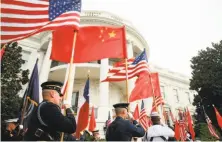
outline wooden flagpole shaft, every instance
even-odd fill
[[[68,78],[67,87],[65,91],[64,100],[66,100],[68,95],[69,85],[71,79],[70,75],[72,70],[73,70],[73,66],[74,54],[76,41],[77,33],[77,31],[74,31],[74,36],[72,50],[70,61],[70,66],[68,74]]]
[[[126,57],[125,61],[126,75],[126,91],[127,99],[127,103],[129,103],[129,96],[128,83],[128,62]]]
[[[149,75],[152,89],[153,99],[154,105],[158,113],[160,114],[156,104],[155,94],[154,91],[154,87],[153,86],[151,73],[149,71]]]
[[[70,75],[73,69],[73,65],[74,55],[75,48],[77,33],[76,29],[74,32],[74,34],[73,43],[71,56],[70,61],[70,65],[68,74],[68,78],[67,87],[65,91],[64,100],[67,100],[69,87],[70,82],[71,78]],[[60,141],[63,141],[64,136],[64,132],[62,132]],[[64,115],[67,115],[65,113],[64,111]]]
[[[167,119],[165,118],[166,114],[164,110],[164,108],[162,104],[161,105],[162,114],[164,119],[165,124],[167,124]]]

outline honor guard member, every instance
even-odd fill
[[[4,124],[0,127],[2,127],[1,134],[1,140],[4,141],[16,141],[20,139],[17,139],[17,131],[16,129],[19,123],[18,122],[18,118],[13,119],[5,120]],[[22,140],[21,138],[20,140]]]
[[[147,133],[146,133],[144,141],[166,141],[170,138],[168,137],[174,137],[174,131],[171,129],[166,125],[161,124],[160,121],[160,117],[158,113],[156,112],[152,112],[151,115],[151,120],[153,125],[152,126],[148,128]]]
[[[117,116],[113,122],[111,123],[107,129],[106,136],[106,140],[109,141],[131,141],[132,137],[143,137],[145,133],[145,132],[141,125],[136,122],[138,121],[133,120],[132,114],[128,113],[128,107],[129,103],[120,103],[113,105],[115,109],[116,115]],[[124,120],[129,117],[131,118],[132,123],[128,120]]]
[[[24,140],[27,141],[59,141],[61,137],[61,132],[67,133],[70,134],[74,133],[76,129],[76,122],[73,114],[73,110],[71,109],[69,105],[65,104],[68,102],[64,102],[64,105],[66,110],[66,116],[64,116],[61,112],[60,104],[61,106],[62,97],[61,88],[63,84],[59,82],[49,81],[41,84],[42,89],[43,101],[44,102],[41,102],[36,110],[32,115],[31,117],[31,121],[29,121],[27,133],[25,135]]]

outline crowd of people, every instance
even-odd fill
[[[91,131],[92,135],[87,131],[82,132],[80,138],[76,140],[76,122],[73,111],[70,105],[66,104],[66,102],[63,103],[66,113],[65,117],[61,112],[61,105],[62,97],[61,88],[63,84],[59,82],[49,81],[42,84],[42,92],[43,100],[34,111],[29,120],[27,130],[22,129],[22,125],[19,126],[18,119],[9,120],[5,121],[5,128],[3,125],[2,136],[2,140],[7,141],[60,141],[62,133],[64,132],[63,141],[98,141],[102,139],[100,139],[99,130]],[[105,137],[105,141],[137,141],[138,138],[140,138],[144,141],[164,141],[175,140],[174,135],[174,131],[166,125],[162,124],[161,123],[159,114],[156,112],[152,112],[150,116],[153,125],[146,131],[144,129],[133,117],[131,113],[128,111],[128,107],[129,103],[120,103],[112,105],[115,108],[116,116],[115,120],[107,127]]]

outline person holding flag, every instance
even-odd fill
[[[117,116],[115,120],[111,123],[107,129],[106,136],[106,140],[109,141],[131,141],[132,139],[132,137],[142,137],[145,135],[145,131],[141,125],[135,120],[133,118],[132,114],[127,112],[129,103],[119,103],[112,106],[115,108],[116,116]],[[130,118],[130,120],[125,120],[128,118]]]
[[[160,119],[159,113],[157,112],[152,112],[151,115],[151,119],[153,126],[149,127],[146,135],[144,140],[147,141],[166,141],[170,138],[168,137],[174,137],[174,131],[171,129],[166,125],[161,124]]]
[[[28,125],[28,129],[24,137],[25,142],[26,141],[59,141],[60,139],[60,133],[62,132],[70,134],[74,133],[76,130],[76,121],[72,110],[70,105],[64,103],[64,107],[66,108],[66,116],[62,115],[60,106],[62,99],[63,95],[61,92],[61,88],[63,85],[62,83],[53,81],[47,81],[49,82],[44,82],[41,86],[42,88],[43,102],[40,103],[37,108],[33,113],[31,117]]]

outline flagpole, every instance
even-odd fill
[[[128,63],[127,58],[125,58],[125,62],[126,74],[126,91],[127,99],[127,103],[129,103],[129,96],[128,83]]]
[[[162,114],[166,125],[167,123],[167,119],[165,117],[166,114],[164,110],[163,104],[161,104]]]
[[[156,101],[154,91],[154,87],[153,86],[151,73],[149,71],[149,74],[151,85],[152,90],[153,98],[154,105],[158,113],[160,114],[156,104]]]
[[[22,109],[21,118],[20,125],[23,125],[24,117],[25,117],[25,113],[27,108],[28,102],[30,99],[30,97],[26,96],[26,97],[24,96],[24,99],[25,99],[22,106],[23,106]],[[27,90],[26,90],[24,95],[28,95],[26,94],[30,93],[28,91],[30,83],[30,81],[27,87]],[[38,57],[34,66],[33,71],[35,68],[36,64],[38,64],[38,59],[39,61]],[[22,128],[20,129],[19,127],[19,131],[17,135],[19,135]],[[33,103],[35,105],[31,100],[30,103]]]
[[[70,66],[68,74],[68,78],[67,87],[65,91],[64,98],[64,100],[67,100],[69,87],[70,82],[71,78],[70,75],[73,69],[73,65],[74,55],[75,48],[77,33],[76,29],[74,32],[73,43],[71,56],[70,61]],[[63,141],[64,136],[64,132],[63,131],[61,137],[60,141]],[[66,115],[65,111],[64,114],[65,115]]]

